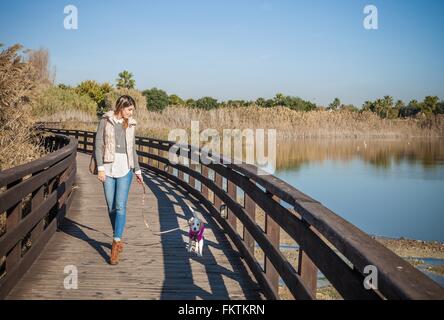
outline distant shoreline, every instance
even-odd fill
[[[427,258],[444,259],[444,243],[437,241],[429,241],[412,239],[404,238],[405,237],[397,238],[393,238],[381,236],[370,236],[394,252],[398,255],[404,258],[414,257],[419,258]]]

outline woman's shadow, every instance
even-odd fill
[[[99,254],[106,263],[109,259],[109,253],[108,255],[104,248],[111,250],[111,244],[110,242],[112,238],[109,234],[104,233],[104,232],[80,223],[73,220],[67,217],[65,217],[59,227],[58,231],[61,231],[73,237],[77,238],[86,242],[94,248]],[[85,229],[96,232],[100,233],[111,239],[107,242],[98,241],[90,237],[82,230]]]

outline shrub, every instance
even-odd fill
[[[173,105],[175,106],[180,105],[184,105],[185,103],[183,99],[182,99],[178,96],[174,94],[169,96],[169,105]]]
[[[205,97],[201,98],[196,101],[194,106],[197,108],[202,109],[208,110],[213,109],[218,107],[218,103],[216,99],[209,97]]]
[[[168,106],[169,102],[169,100],[168,96],[166,92],[160,89],[154,88],[150,89],[149,89],[142,92],[143,94],[146,98],[147,106],[148,110],[153,111],[161,111]]]
[[[75,89],[64,89],[57,87],[49,87],[48,89],[44,90],[36,100],[36,101],[33,105],[32,111],[34,116],[38,117],[51,115],[57,113],[69,111],[78,111],[93,115],[95,115],[97,111],[97,104],[88,96],[77,93]]]
[[[285,96],[281,94],[277,94],[275,98],[274,99],[274,106],[282,106],[287,107],[293,110],[304,111],[308,111],[316,109],[316,105],[312,102],[306,101],[298,97],[289,96]]]
[[[82,82],[76,87],[75,91],[81,95],[85,95],[89,96],[92,100],[96,102],[97,106],[97,110],[99,114],[102,114],[105,107],[105,95],[113,90],[112,84],[106,83],[100,84],[93,80],[87,80]]]

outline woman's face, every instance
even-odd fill
[[[126,107],[122,109],[121,114],[122,117],[127,119],[133,116],[134,110],[135,109],[134,106],[128,106],[130,107]]]

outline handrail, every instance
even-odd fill
[[[0,172],[0,186],[5,190],[0,193],[0,213],[6,212],[7,217],[6,224],[6,232],[0,236],[0,256],[4,262],[3,272],[0,276],[0,300],[5,297],[29,268],[44,248],[56,230],[58,225],[65,215],[72,201],[72,187],[75,181],[76,169],[76,162],[77,140],[63,135],[55,135],[43,138],[44,146],[52,152],[34,161],[9,169]]]
[[[278,288],[280,277],[296,299],[315,299],[317,274],[318,268],[341,295],[344,299],[444,299],[444,291],[439,285],[374,239],[321,204],[275,176],[260,172],[258,168],[252,165],[231,163],[220,155],[215,155],[189,145],[175,145],[174,142],[143,137],[135,137],[141,166],[169,178],[199,199],[229,235],[249,266],[268,298],[279,299]],[[279,249],[280,229],[287,233],[299,246],[298,266],[292,266]],[[46,128],[45,130],[83,137],[78,150],[89,153],[94,145],[95,132]],[[377,288],[365,289],[364,284],[367,266],[375,266],[377,273]],[[261,228],[256,219],[257,208],[261,208],[265,214],[265,227]],[[255,256],[256,242],[265,254],[265,261],[262,266]],[[187,155],[176,164],[170,162],[167,155],[171,151],[177,155]],[[186,157],[188,164],[193,155],[198,155],[199,164],[184,165]],[[244,192],[244,203],[238,203],[237,198],[237,188]],[[237,223],[242,224],[243,233],[238,233]],[[221,214],[225,207],[229,210],[226,215]],[[201,186],[199,191],[195,181],[200,181]],[[210,198],[209,190],[214,194]],[[171,150],[174,145],[178,148]],[[225,180],[227,187],[223,187]]]

